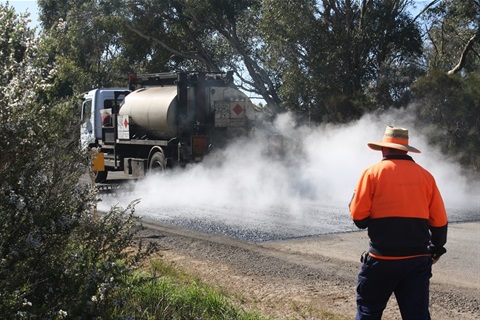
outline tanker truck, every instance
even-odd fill
[[[233,84],[233,72],[219,73],[193,72],[178,72],[174,73],[160,73],[129,76],[129,88],[95,89],[85,94],[82,107],[81,146],[96,151],[93,163],[96,183],[105,180],[109,171],[122,171],[126,174],[140,178],[150,171],[161,171],[168,168],[201,161],[212,148],[221,148],[230,142],[252,133],[255,119],[255,107],[249,98]]]

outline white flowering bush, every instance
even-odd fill
[[[109,293],[122,283],[122,277],[137,260],[125,260],[121,252],[134,242],[133,228],[138,222],[132,207],[125,209],[115,208],[97,220],[93,219],[92,212],[95,196],[90,187],[79,183],[79,178],[86,170],[87,164],[77,145],[77,121],[73,115],[73,103],[55,101],[50,90],[56,74],[54,66],[49,64],[50,58],[42,52],[42,36],[38,36],[27,26],[28,16],[18,15],[7,5],[0,3],[0,316],[5,319],[93,319],[108,313]]]

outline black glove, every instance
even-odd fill
[[[429,253],[432,255],[432,259],[434,260],[438,260],[443,254],[447,252],[447,250],[443,247],[438,247],[434,245],[429,245],[431,246],[428,246]]]

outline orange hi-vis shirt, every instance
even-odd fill
[[[357,184],[350,206],[350,214],[356,225],[361,228],[367,228],[370,239],[370,252],[376,256],[395,257],[408,257],[430,253],[428,247],[442,248],[446,241],[446,236],[448,219],[442,198],[432,174],[414,162],[410,156],[398,156],[388,156],[378,163],[366,169],[362,174]]]

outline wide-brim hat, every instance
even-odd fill
[[[382,140],[383,141],[368,143],[369,147],[374,150],[379,150],[383,147],[391,148],[406,151],[408,152],[421,153],[419,150],[409,145],[408,142],[409,137],[407,129],[389,126],[387,126]]]

